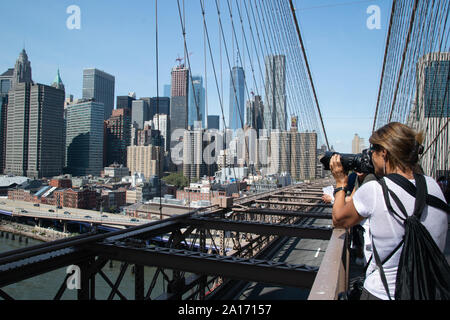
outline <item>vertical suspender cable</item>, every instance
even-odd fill
[[[161,150],[162,146],[161,139],[161,128],[159,118],[159,112],[160,114],[159,105],[159,59],[158,50],[159,52],[158,43],[158,0],[155,0],[155,34],[156,68],[156,98],[157,96],[156,103],[156,107],[158,127],[158,145],[159,143],[158,156],[157,154],[158,160],[157,169],[159,189],[159,205],[160,219],[162,220],[162,197],[161,174]]]
[[[414,7],[411,15],[409,28],[407,37],[402,57],[402,61],[398,78],[395,91],[394,93],[393,100],[390,113],[389,115],[388,122],[392,121],[391,120],[397,99],[397,94],[399,87],[401,78],[403,73],[406,56],[408,49],[411,37],[412,30],[413,28],[416,15],[416,12],[419,0],[415,0]]]
[[[316,92],[313,82],[311,73],[309,65],[304,46],[300,31],[300,30],[297,19],[294,6],[292,0],[289,0],[292,14],[297,32],[300,44],[304,58],[306,67],[310,81],[313,93],[321,123],[326,143],[328,150],[330,150],[330,148],[328,140],[323,121],[322,115],[320,109]]]
[[[390,39],[392,28],[393,21],[395,13],[396,1],[398,0],[393,0],[391,11],[390,21],[389,26],[386,43],[385,47],[385,51],[383,64],[380,82],[377,101],[375,113],[374,118],[373,127],[372,131],[375,131],[378,112],[383,84],[384,75],[386,68],[386,64]]]

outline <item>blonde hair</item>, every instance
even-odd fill
[[[400,168],[401,170],[410,169],[414,172],[424,174],[419,164],[419,154],[423,153],[423,148],[422,144],[424,140],[424,136],[422,132],[417,132],[411,128],[399,122],[392,122],[376,130],[372,135],[369,140],[371,144],[380,146],[387,151],[387,159],[393,168]]]

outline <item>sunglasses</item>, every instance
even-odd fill
[[[381,145],[375,144],[371,144],[369,150],[372,151],[379,151],[383,150],[383,147]]]

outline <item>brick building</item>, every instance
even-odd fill
[[[105,122],[106,126],[106,130],[105,137],[107,137],[107,143],[105,143],[106,151],[106,164],[108,165],[116,162],[123,165],[126,165],[127,157],[127,148],[131,143],[131,133],[130,129],[131,123],[131,110],[128,108],[121,108],[112,111],[112,116]]]
[[[54,178],[49,181],[49,185],[53,187],[60,188],[70,188],[72,187],[72,183],[71,179],[67,178]]]
[[[50,189],[46,189],[43,191],[49,191],[44,193],[34,193],[29,190],[19,188],[8,191],[8,199],[13,200],[31,202],[72,208],[87,209],[99,210],[100,206],[100,194],[94,190],[84,189],[63,188],[55,189],[54,186]],[[125,205],[125,190],[115,190],[117,191],[112,191],[113,195],[111,202],[115,205]],[[58,182],[54,181],[55,185]],[[62,182],[63,184],[68,182]],[[108,204],[110,203],[108,198]]]
[[[226,196],[226,192],[224,191],[219,191],[215,190],[210,192],[201,192],[201,190],[196,188],[186,188],[183,190],[177,190],[176,195],[176,199],[181,200],[187,200],[191,202],[194,201],[205,200],[209,201],[209,200],[213,201],[213,199],[219,197]]]
[[[125,188],[121,188],[117,190],[113,190],[103,191],[101,197],[101,198],[103,209],[103,211],[109,211],[109,209],[118,209],[122,206],[126,205],[126,197],[127,191]]]
[[[30,190],[18,189],[8,190],[8,199],[13,200],[30,202],[34,202],[34,197]]]
[[[99,205],[100,195],[95,191],[87,189],[73,189],[69,188],[69,189],[58,190],[54,192],[54,198],[56,203],[64,207],[67,207],[83,209],[92,209],[97,210]]]

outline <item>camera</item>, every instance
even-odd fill
[[[324,167],[324,170],[330,170],[329,166],[331,157],[335,154],[339,154],[341,157],[341,162],[345,171],[349,171],[350,170],[361,173],[374,173],[374,168],[372,160],[372,153],[369,149],[365,149],[359,154],[342,154],[335,152],[326,152],[324,156],[320,160]]]

